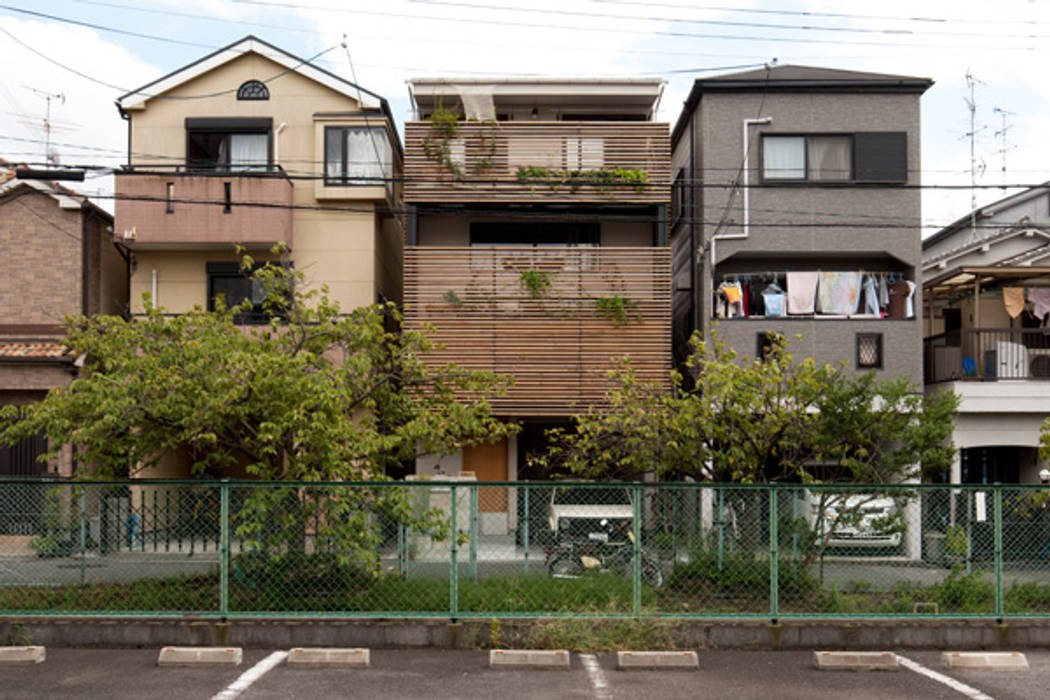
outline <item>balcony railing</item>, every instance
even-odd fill
[[[118,173],[115,178],[116,208],[114,239],[133,247],[198,246],[239,243],[255,247],[272,245],[282,241],[292,245],[292,185],[282,172],[215,172],[201,173],[176,171],[171,173],[141,172]]]
[[[442,346],[426,356],[432,365],[454,362],[463,367],[512,375],[516,381],[506,396],[492,400],[497,411],[519,415],[569,415],[601,403],[611,383],[606,373],[628,354],[639,379],[666,382],[670,359],[670,256],[667,248],[409,247],[405,255],[405,323],[412,328],[433,326],[432,338]]]
[[[460,122],[451,136],[428,122],[406,123],[405,176],[405,202],[444,202],[611,201],[635,203],[667,203],[670,197],[670,146],[668,124],[617,122]]]
[[[925,382],[932,383],[951,381],[1028,380],[1050,380],[1050,329],[966,329],[928,337],[924,343]]]

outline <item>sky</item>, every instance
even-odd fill
[[[660,77],[667,80],[658,118],[673,125],[694,79],[758,67],[768,63],[809,65],[933,78],[935,84],[922,98],[923,235],[969,213],[974,195],[979,206],[1006,196],[1002,184],[1029,185],[1049,180],[1050,140],[1045,136],[1050,109],[1050,0],[883,0],[879,3],[857,0],[403,0],[149,0],[62,0],[57,2],[0,0],[0,43],[7,66],[0,74],[0,157],[22,162],[43,162],[47,138],[43,124],[48,107],[53,128],[48,140],[64,165],[117,165],[126,157],[126,128],[114,105],[115,98],[251,33],[302,58],[318,56],[315,63],[387,98],[399,123],[411,117],[406,84],[410,78],[439,76]],[[111,211],[112,177],[97,174],[77,186]],[[971,103],[974,107],[974,169],[971,165]]]

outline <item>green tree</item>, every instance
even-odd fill
[[[345,315],[324,289],[304,291],[301,276],[282,264],[266,264],[252,274],[253,287],[265,297],[261,309],[270,322],[256,326],[239,326],[240,315],[252,311],[252,301],[228,309],[219,299],[213,313],[198,307],[185,314],[170,315],[147,299],[143,318],[77,317],[68,319],[66,343],[85,363],[69,387],[53,389],[43,401],[26,407],[20,416],[14,407],[4,408],[0,440],[10,443],[44,430],[52,457],[65,445],[76,445],[80,478],[121,478],[136,475],[174,450],[189,454],[193,474],[215,477],[236,469],[263,481],[356,481],[382,479],[387,470],[423,452],[441,454],[513,433],[515,426],[496,420],[485,397],[501,389],[506,382],[492,374],[426,365],[421,357],[432,347],[423,333],[397,330],[401,317],[392,303],[355,309]],[[404,519],[412,510],[393,488],[339,498],[308,496],[298,489],[257,489],[247,503],[239,527],[241,535],[271,538],[273,545],[290,542],[302,528],[291,527],[323,512],[318,539],[338,540],[347,552],[366,545],[372,528],[366,526],[367,511],[378,508]],[[242,263],[246,272],[256,266],[246,255]]]
[[[639,382],[629,364],[614,374],[620,384],[609,394],[609,406],[576,416],[573,429],[552,431],[550,452],[538,460],[549,469],[597,478],[635,478],[650,472],[662,479],[687,477],[716,482],[825,481],[896,483],[917,476],[920,468],[939,472],[949,467],[953,451],[950,441],[955,395],[947,392],[925,397],[904,380],[877,381],[873,373],[859,375],[808,359],[796,363],[783,336],[773,336],[763,358],[744,359],[717,337],[707,344],[696,335],[687,365],[696,377],[688,388],[679,372],[672,372],[670,393],[658,383]]]

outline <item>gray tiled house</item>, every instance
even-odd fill
[[[698,328],[708,333],[716,320],[719,335],[747,357],[761,352],[766,334],[775,331],[790,337],[792,353],[865,371],[873,369],[888,377],[902,375],[921,382],[920,189],[920,96],[933,84],[929,79],[786,65],[696,80],[672,134],[674,192],[670,219],[674,275],[674,339],[676,360],[684,358],[690,333]]]

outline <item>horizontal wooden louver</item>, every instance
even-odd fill
[[[666,383],[670,360],[670,254],[667,248],[571,248],[553,249],[506,247],[495,248],[409,247],[405,255],[405,325],[426,331],[440,346],[424,358],[431,365],[454,363],[469,369],[489,370],[515,377],[515,384],[506,395],[492,400],[496,412],[505,415],[570,415],[592,406],[603,407],[605,394],[613,385],[606,373],[629,355],[639,380]],[[599,309],[599,299],[622,299],[627,318],[613,319]],[[523,282],[523,272],[536,273],[550,285],[537,296]]]
[[[663,203],[670,202],[670,143],[667,123],[597,122],[461,122],[452,136],[445,136],[430,122],[408,122],[405,127],[405,182],[404,199],[407,203],[448,202],[528,202],[551,201],[582,202]],[[533,174],[522,183],[520,168],[532,169]],[[645,183],[639,183],[636,178],[643,172]]]

